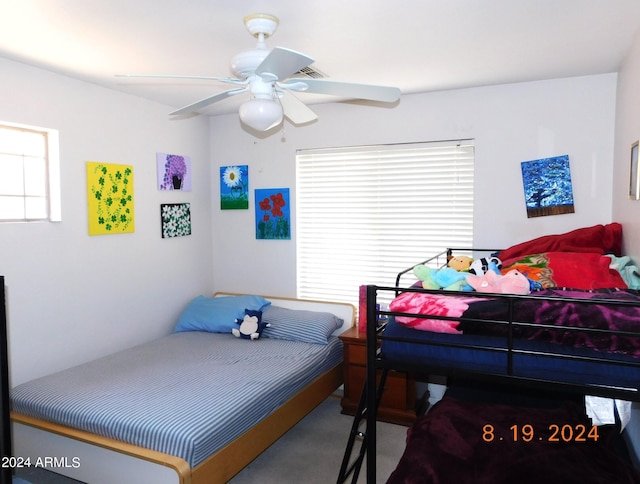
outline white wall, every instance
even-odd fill
[[[629,184],[630,148],[632,143],[640,139],[640,34],[639,34],[619,73],[618,90],[616,109],[616,124],[613,181],[613,218],[623,224],[625,231],[624,235],[625,251],[640,263],[640,201],[628,199]]]
[[[613,219],[623,224],[624,230],[624,252],[632,257],[634,261],[640,262],[640,201],[628,199],[630,150],[631,144],[640,139],[640,32],[619,73],[618,80],[616,111],[616,121],[613,181]],[[640,461],[640,403],[636,402],[633,405],[632,415],[628,431],[636,455]]]
[[[0,59],[0,120],[57,129],[60,136],[63,222],[59,223],[24,223],[0,224],[0,273],[6,277],[12,385],[154,338],[171,330],[181,309],[196,295],[211,293],[211,230],[209,146],[208,120],[201,117],[177,122],[168,120],[168,107],[6,60]],[[88,236],[85,161],[100,161],[133,165],[135,194],[135,234]],[[192,192],[161,192],[156,189],[156,151],[191,156],[194,176]],[[193,236],[162,240],[160,228],[160,203],[191,202]]]
[[[295,207],[295,157],[296,149],[474,137],[476,148],[476,246],[504,246],[544,233],[555,233],[586,225],[611,222],[613,129],[617,75],[613,74],[403,96],[397,107],[366,106],[359,102],[314,105],[320,121],[302,129],[286,125],[285,132],[258,139],[242,130],[236,115],[168,121],[167,107],[10,61],[0,59],[0,120],[60,129],[63,196],[63,222],[56,224],[0,224],[0,270],[8,285],[9,325],[13,384],[147,340],[170,331],[181,309],[195,295],[221,290],[295,296],[295,209],[293,213],[293,241],[256,241],[252,198],[249,211],[219,210],[219,165],[249,164],[251,188],[291,187],[291,202]],[[87,231],[85,161],[133,164],[135,176],[136,233],[89,237]],[[566,153],[570,155],[577,213],[527,220],[522,191],[520,161]],[[192,192],[169,193],[156,190],[155,152],[175,152],[191,156],[195,175]],[[175,239],[160,239],[159,204],[178,201],[192,202],[193,236]]]
[[[296,292],[295,225],[295,209],[292,215],[293,236],[291,241],[267,241],[255,239],[253,197],[248,211],[223,211],[219,209],[218,167],[233,164],[249,164],[251,198],[255,188],[290,187],[291,201],[295,207],[295,155],[297,149],[466,138],[474,138],[476,147],[475,246],[485,248],[504,247],[542,234],[559,233],[576,228],[611,221],[612,179],[616,74],[603,75],[410,95],[404,95],[396,107],[375,107],[354,103],[336,103],[311,106],[319,115],[319,121],[309,126],[296,128],[287,124],[284,131],[259,139],[242,130],[236,114],[211,118],[211,153],[213,197],[213,275],[215,290],[249,291],[277,295],[294,296]],[[520,168],[522,161],[569,153],[576,210],[574,214],[527,219]]]

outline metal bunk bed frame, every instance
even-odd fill
[[[636,389],[561,382],[550,379],[540,379],[524,377],[513,374],[513,355],[518,354],[526,354],[558,357],[560,354],[547,354],[530,350],[513,349],[513,326],[519,323],[512,321],[512,311],[509,312],[507,347],[472,346],[467,344],[437,343],[427,343],[402,339],[385,337],[377,323],[381,316],[386,317],[403,314],[382,310],[377,304],[378,292],[392,291],[397,295],[400,291],[435,292],[418,288],[405,288],[370,285],[366,287],[367,350],[366,379],[358,408],[355,415],[337,482],[342,484],[352,475],[352,483],[356,482],[366,457],[367,483],[374,483],[376,472],[376,425],[378,405],[384,389],[387,373],[391,369],[403,371],[415,370],[415,366],[391,361],[380,358],[379,342],[385,339],[423,344],[479,349],[507,352],[507,365],[506,374],[487,373],[468,369],[458,369],[435,365],[425,365],[420,368],[423,372],[449,377],[470,377],[476,380],[525,386],[533,388],[574,392],[640,402],[640,380]],[[640,359],[636,362],[630,362],[607,360],[608,363],[640,368]],[[566,358],[590,361],[600,361],[600,359],[573,355],[561,355]],[[361,439],[361,446],[356,459],[352,460],[353,449],[357,439]],[[529,296],[499,295],[510,302],[510,309],[516,299]],[[428,263],[445,254],[449,257],[454,249],[450,249],[422,262]],[[413,268],[408,268],[397,275],[396,284],[402,276]],[[429,315],[428,318],[447,319],[451,318]],[[380,380],[377,384],[377,370],[381,370]],[[361,430],[362,423],[366,423],[365,431]],[[611,304],[625,304],[618,301]]]

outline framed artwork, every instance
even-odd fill
[[[97,235],[134,232],[134,200],[133,167],[128,165],[113,164],[96,162],[87,162],[86,166],[87,174],[88,214],[89,235]]]
[[[273,189],[255,189],[255,196],[256,239],[273,239],[286,240],[291,239],[290,206],[289,203],[289,188],[275,188]]]
[[[639,179],[640,173],[638,170],[638,156],[639,142],[637,141],[631,145],[630,164],[630,171],[629,194],[629,198],[632,200],[640,200],[640,181]]]
[[[157,172],[158,180],[158,186],[160,190],[172,190],[191,191],[191,176],[192,170],[190,157],[172,154],[160,153],[156,153]]]
[[[191,235],[190,203],[171,203],[169,204],[161,204],[161,216],[162,238],[170,238]]]
[[[527,214],[528,218],[569,213],[575,213],[570,171],[569,155],[522,162],[521,165]]]
[[[235,165],[233,166],[224,166],[220,167],[220,207],[222,210],[235,209],[248,209],[249,203],[249,195],[248,193],[249,179],[248,165]]]

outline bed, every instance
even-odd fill
[[[404,276],[417,273],[411,268],[401,271],[394,287],[366,286],[367,340],[379,343],[367,346],[367,380],[361,414],[355,418],[352,433],[356,432],[358,419],[367,421],[364,444],[368,482],[375,482],[376,412],[377,398],[384,387],[384,377],[379,384],[376,372],[392,369],[444,376],[450,380],[532,389],[537,392],[560,392],[584,396],[605,398],[614,415],[631,401],[640,401],[640,293],[637,288],[638,270],[630,259],[621,256],[622,228],[618,223],[585,228],[563,234],[541,237],[501,251],[463,250],[475,258],[499,257],[499,280],[514,270],[526,275],[530,290],[519,294],[473,290],[450,291],[441,289],[425,289],[423,280],[417,283],[403,282]],[[403,473],[389,482],[449,482],[438,472],[451,475],[453,468],[444,466],[446,459],[424,447],[418,454],[423,465],[407,465],[407,459],[416,463],[415,442],[435,442],[434,434],[420,438],[420,426],[455,436],[457,429],[432,423],[435,419],[455,411],[458,402],[447,396],[412,427],[407,448],[399,466]],[[477,459],[475,469],[485,468],[488,456],[492,452],[498,461],[510,456],[504,451],[474,452],[483,446],[467,445],[469,452],[465,459]],[[434,265],[433,271],[441,270],[455,255],[456,249],[447,249],[419,265]],[[482,426],[470,426],[459,442],[472,442],[482,437]],[[619,469],[625,469],[618,482],[640,482],[637,471],[625,474],[628,469],[621,464]],[[358,473],[360,465],[357,461],[350,470],[344,464],[338,481],[344,481],[349,472]],[[514,432],[527,423],[536,428],[536,422],[517,420],[510,413]],[[498,423],[492,416],[504,414],[503,410],[483,418],[497,433]],[[556,414],[560,430],[566,425],[573,426],[568,415]],[[524,413],[520,408],[518,415],[535,415],[535,410],[528,408]],[[501,433],[495,439],[509,439],[510,433]],[[553,459],[557,468],[561,469],[561,461]],[[524,471],[517,481],[527,480]],[[474,475],[474,482],[481,482],[480,475]],[[585,455],[582,461],[595,462]],[[416,474],[405,474],[412,467]],[[479,415],[476,408],[469,415]],[[348,445],[345,457],[352,452]]]
[[[348,304],[217,292],[213,297],[199,296],[187,306],[172,334],[100,359],[19,385],[11,393],[15,446],[15,455],[81,481],[94,483],[131,482],[168,482],[184,484],[226,482],[342,384],[342,347],[336,335],[354,324],[354,307]],[[240,327],[235,321],[258,316],[259,325],[254,326],[258,339],[236,337],[231,330]]]

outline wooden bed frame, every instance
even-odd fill
[[[166,481],[182,484],[198,484],[223,483],[229,480],[335,391],[343,382],[342,362],[319,377],[273,412],[233,441],[192,469],[184,459],[100,436],[68,427],[33,418],[13,412],[11,416],[15,435],[30,441],[27,445],[17,439],[15,456],[30,457],[33,464],[38,458],[50,457],[48,469],[79,480],[88,480],[87,475],[92,475],[91,484],[97,483],[96,475],[106,482],[114,482],[113,477],[104,474],[105,470],[120,471],[119,482],[132,481],[130,466],[137,466],[130,458],[122,465],[122,455],[145,463],[142,467],[147,469],[149,463],[161,467],[159,473],[170,478]],[[330,312],[344,319],[345,323],[337,332],[341,332],[355,325],[355,308],[352,304],[263,296],[275,305],[288,308]],[[96,460],[96,455],[110,456],[114,453],[120,456],[114,457],[113,466],[100,461],[99,469],[95,469],[86,459]],[[235,293],[216,292],[213,297],[239,295]],[[82,458],[79,454],[87,445],[87,457]],[[68,453],[61,455],[61,451]]]

